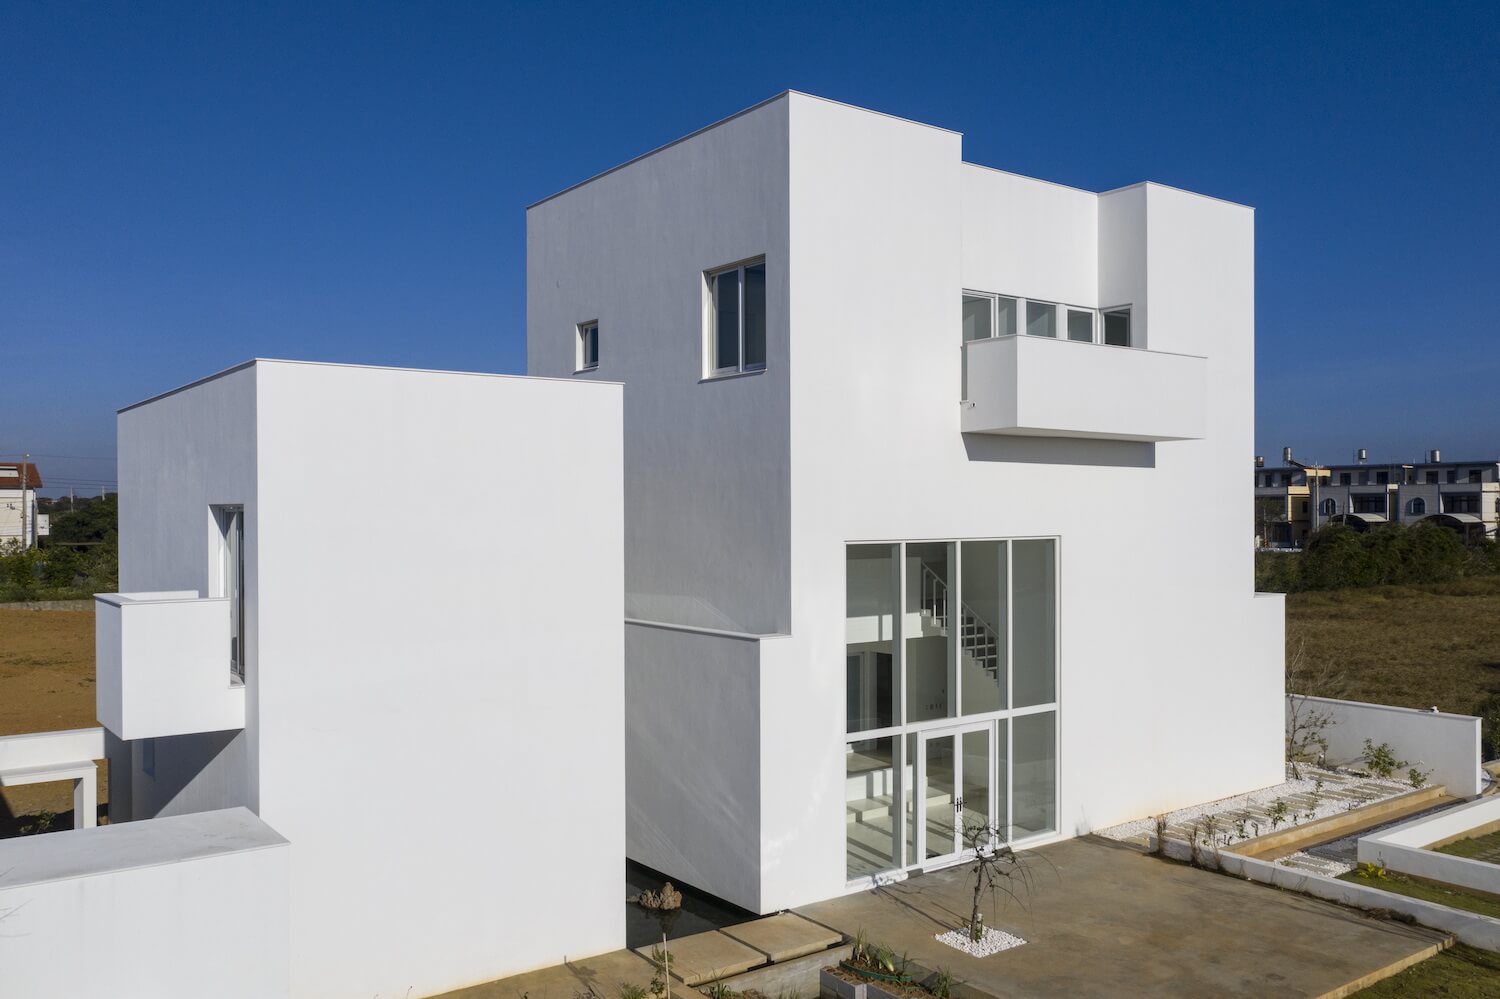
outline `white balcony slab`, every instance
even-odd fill
[[[966,344],[966,398],[962,405],[961,432],[1021,436],[1065,437],[1154,442],[1200,439],[1206,436],[1206,358],[1196,356],[1031,336],[1006,336]]]
[[[230,668],[230,604],[227,598],[199,598],[193,592],[100,594],[96,599],[97,714],[102,725],[124,740],[242,729],[245,721],[245,689],[233,680]]]

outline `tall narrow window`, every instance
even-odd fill
[[[846,553],[846,732],[851,733],[885,728],[900,722],[894,655],[899,623],[897,617],[899,581],[898,545],[850,545]]]
[[[910,622],[903,635],[906,679],[905,715],[907,723],[954,716],[954,654],[957,648],[957,632],[955,626],[954,545],[950,542],[906,544],[906,590],[903,596],[903,627]]]
[[[1027,301],[1026,306],[1026,334],[1034,336],[1051,337],[1055,338],[1057,334],[1057,326],[1056,305],[1045,303]]]
[[[220,536],[219,562],[214,596],[228,599],[230,616],[229,657],[232,682],[243,682],[245,675],[245,653],[244,630],[245,606],[244,588],[245,580],[243,506],[220,506],[213,509]]]
[[[1067,331],[1069,340],[1079,342],[1092,342],[1094,338],[1094,314],[1090,311],[1069,308],[1067,312]]]
[[[1130,315],[1129,308],[1106,311],[1103,315],[1104,343],[1108,345],[1126,347],[1131,346]]]
[[[708,274],[712,316],[709,333],[713,355],[710,370],[714,375],[764,369],[766,362],[767,307],[766,300],[766,274],[763,260]]]
[[[599,330],[597,321],[578,325],[578,346],[576,364],[576,371],[584,371],[593,370],[598,367],[598,342]]]

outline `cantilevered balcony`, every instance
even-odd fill
[[[1149,442],[1200,439],[1205,435],[1205,358],[1039,336],[1013,335],[975,340],[964,345],[965,398],[962,403],[961,430],[965,433],[1106,439]]]
[[[231,604],[227,598],[200,599],[195,591],[110,593],[96,596],[97,714],[100,722],[115,735],[126,740],[239,729],[245,724],[245,691],[242,682],[231,672]]]

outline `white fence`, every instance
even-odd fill
[[[1377,746],[1387,742],[1397,758],[1430,773],[1430,782],[1445,785],[1451,795],[1470,798],[1482,790],[1480,738],[1480,721],[1477,717],[1315,697],[1287,694],[1287,710],[1289,718],[1297,702],[1303,702],[1300,710],[1328,716],[1332,723],[1320,733],[1328,740],[1327,762],[1338,766],[1358,761],[1364,754],[1365,738]]]
[[[123,999],[198,999],[205,996],[251,999],[288,995],[288,843],[249,811],[239,808],[0,840],[0,993],[8,999],[53,999],[60,996],[108,996]]]
[[[1461,838],[1467,833],[1480,834],[1500,822],[1500,797],[1488,797],[1361,838],[1358,843],[1357,856],[1360,863],[1371,863],[1397,871],[1500,895],[1500,865],[1436,852],[1425,847]]]

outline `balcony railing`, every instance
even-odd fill
[[[1205,437],[1206,360],[1202,357],[1033,336],[1016,335],[977,340],[964,344],[964,394],[961,427],[963,433],[1106,439],[1152,442],[1198,439]]]
[[[122,740],[241,729],[245,722],[245,688],[230,670],[230,601],[225,598],[199,598],[194,590],[105,594],[96,596],[97,713],[100,722]]]

